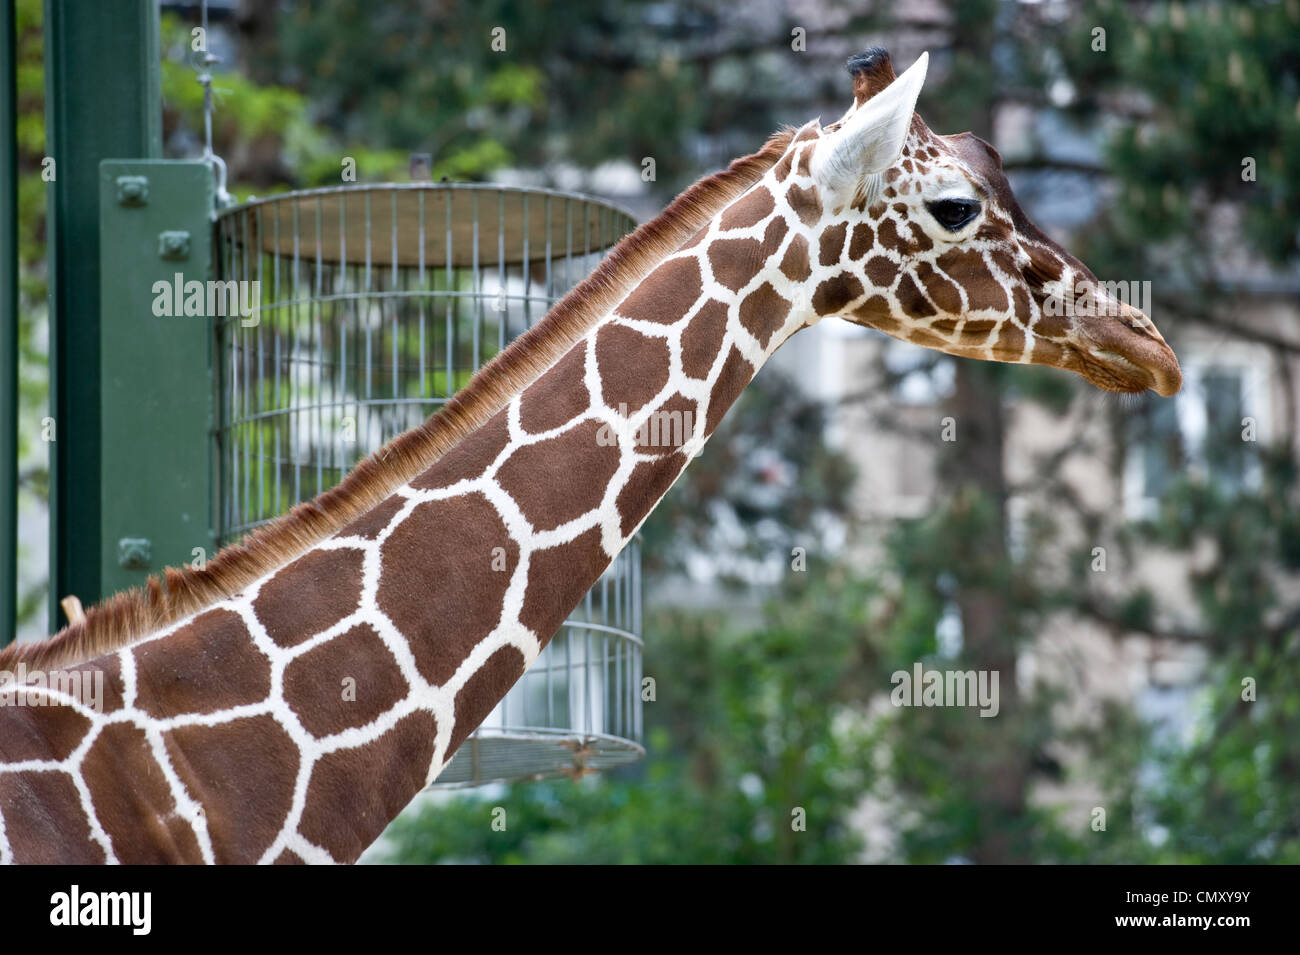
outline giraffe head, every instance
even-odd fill
[[[775,171],[789,203],[810,231],[810,303],[814,319],[834,314],[905,340],[959,356],[1064,367],[1108,391],[1176,393],[1182,384],[1177,358],[1148,317],[1122,294],[1122,283],[1101,283],[1087,267],[1038,230],[1023,212],[1012,193],[996,149],[970,133],[936,136],[914,111],[929,59],[924,53],[902,76],[896,77],[887,52],[875,48],[848,61],[856,100],[842,119],[823,130],[814,123],[802,130]]]

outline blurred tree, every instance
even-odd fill
[[[45,259],[47,171],[45,151],[43,40],[43,6],[41,0],[16,0],[16,43],[18,182],[19,301],[18,306],[19,373],[18,488],[20,513],[47,507],[49,478],[47,445],[41,439],[41,420],[48,412],[47,268]],[[48,584],[44,567],[26,575],[18,597],[18,623],[33,626],[45,609]],[[19,539],[19,563],[29,569],[35,563],[27,551],[27,540]]]
[[[753,16],[724,0],[604,2],[600,0],[477,0],[432,4],[418,0],[391,0],[380,9],[362,0],[326,0],[288,5],[245,3],[240,7],[241,71],[255,83],[287,85],[304,92],[318,117],[350,151],[362,143],[369,149],[430,152],[456,178],[481,178],[502,165],[541,170],[556,162],[591,168],[615,158],[640,166],[644,157],[655,158],[658,192],[670,195],[702,174],[696,145],[702,134],[721,131],[756,146],[777,126],[790,57],[797,7],[778,3]],[[872,18],[858,4],[845,0],[821,4],[815,41],[858,36]]]

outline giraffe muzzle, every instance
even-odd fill
[[[1177,357],[1149,318],[1140,310],[1125,303],[1114,303],[1112,308],[1080,324],[1072,346],[1079,359],[1079,372],[1099,387],[1112,391],[1139,392],[1150,389],[1165,397],[1175,395],[1182,386],[1182,375]]]

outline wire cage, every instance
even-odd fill
[[[592,271],[602,255],[636,225],[629,213],[589,197],[544,190],[464,183],[414,183],[348,186],[296,192],[248,202],[222,213],[215,224],[218,280],[238,281],[260,305],[255,319],[234,313],[216,319],[219,419],[215,429],[219,536],[223,546],[339,482],[359,459],[438,410],[483,364],[541,317],[560,296]],[[582,773],[637,760],[641,747],[641,590],[639,542],[631,541],[522,678],[461,748],[437,780],[439,787]]]

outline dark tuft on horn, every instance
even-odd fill
[[[896,77],[888,51],[880,47],[872,47],[849,58],[846,65],[849,73],[854,77],[854,96],[859,105],[889,85]]]

